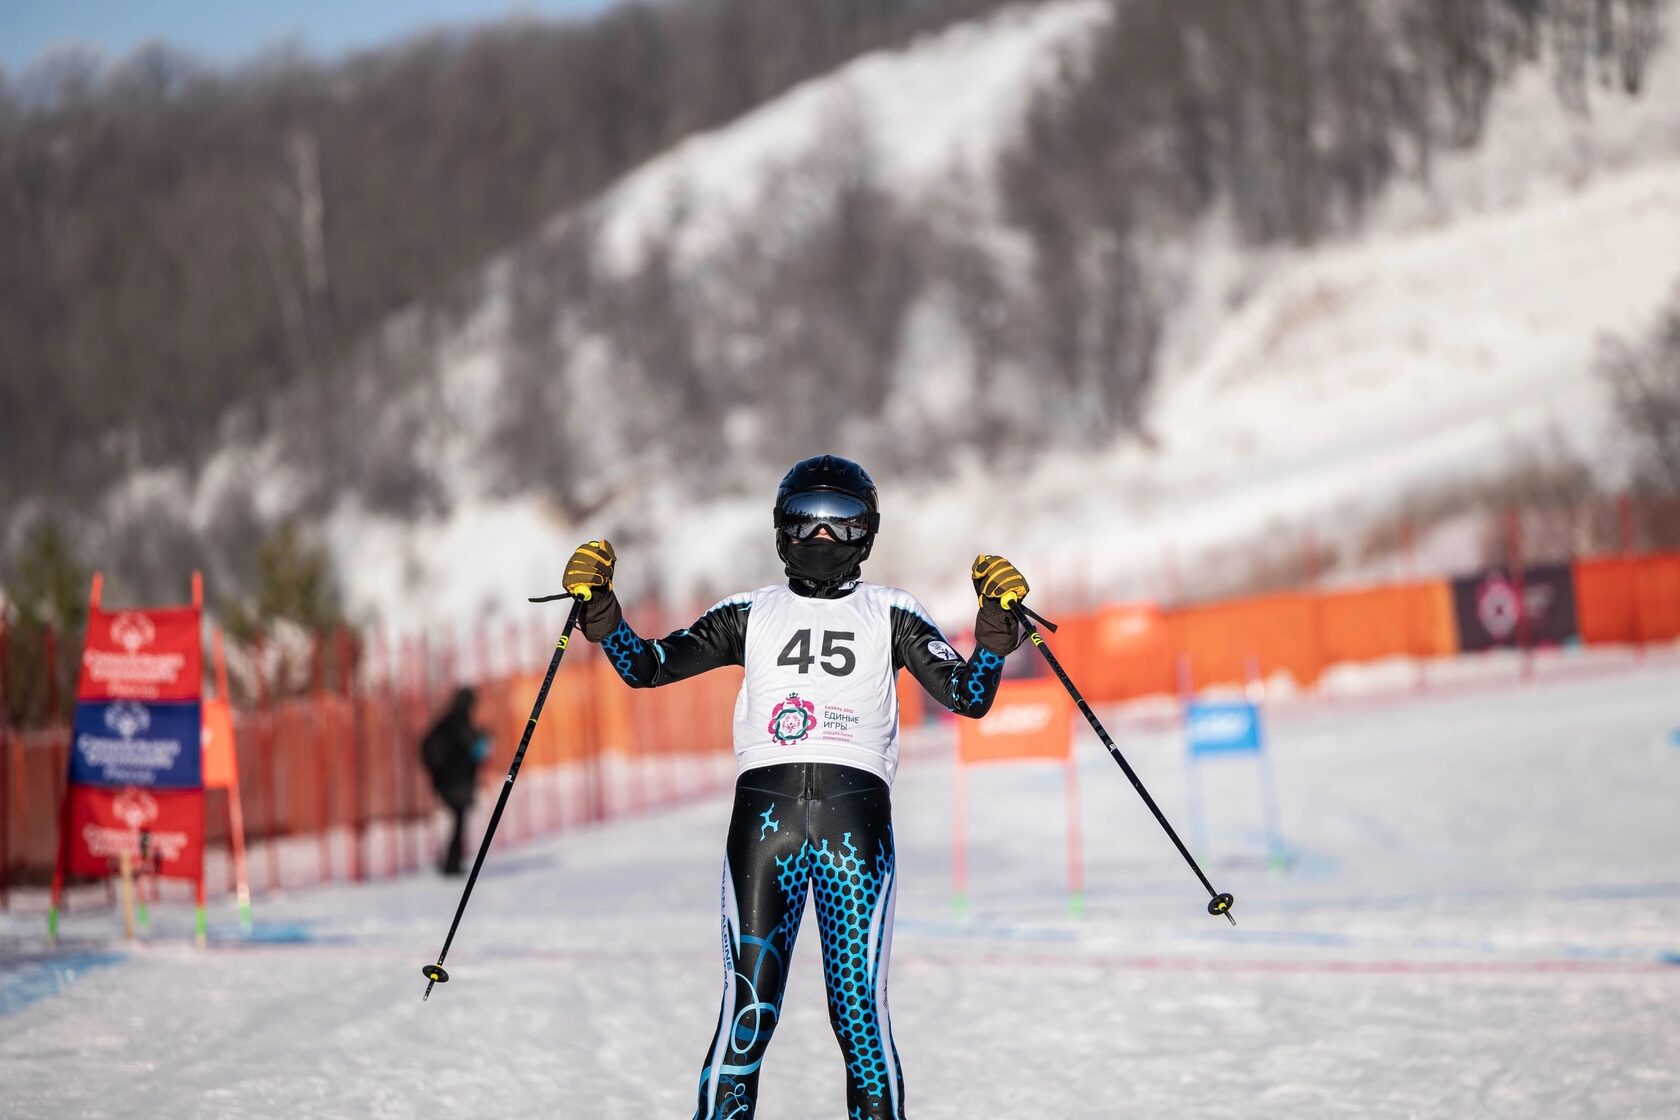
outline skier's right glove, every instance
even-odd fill
[[[622,620],[622,612],[612,586],[616,555],[610,543],[604,540],[593,540],[577,548],[565,567],[562,586],[580,602],[580,620],[586,641],[598,643],[614,631]]]
[[[975,629],[976,644],[1003,656],[1020,646],[1026,633],[1013,614],[1003,607],[1006,600],[1013,604],[1025,597],[1029,589],[1027,582],[1017,568],[1003,557],[985,554],[977,556],[971,569],[971,578],[979,600]]]

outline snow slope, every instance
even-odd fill
[[[1317,707],[1275,717],[1268,728],[1292,870],[1266,871],[1252,768],[1235,758],[1204,767],[1212,833],[1204,867],[1237,901],[1238,928],[1206,916],[1200,888],[1108,758],[1086,734],[1078,742],[1089,898],[1085,918],[1069,919],[1062,894],[1062,783],[1056,768],[992,768],[972,774],[972,918],[954,919],[949,896],[950,749],[941,731],[901,773],[894,793],[901,890],[892,974],[893,1025],[907,1076],[909,1114],[923,1120],[1076,1120],[1230,1114],[1250,1120],[1452,1117],[1660,1120],[1680,1114],[1680,758],[1674,660],[1618,674],[1372,707]],[[240,943],[233,931],[194,952],[186,906],[162,907],[155,944],[124,949],[109,909],[71,913],[65,953],[43,960],[40,914],[0,916],[0,1112],[9,1117],[603,1117],[686,1116],[719,998],[717,879],[727,806],[721,799],[493,854],[448,959],[453,979],[422,1005],[420,965],[435,959],[459,886],[430,876],[257,899],[258,929],[294,940]],[[762,1117],[813,1120],[842,1116],[841,1062],[827,1024],[814,937],[806,930],[762,1083]],[[1125,751],[1167,813],[1183,822],[1184,774],[1175,734],[1116,723]]]
[[[1672,44],[1654,59],[1642,99],[1595,91],[1588,117],[1566,111],[1540,68],[1499,91],[1481,148],[1437,159],[1428,184],[1397,183],[1357,237],[1312,250],[1242,248],[1217,219],[1170,251],[1184,275],[1167,326],[1148,448],[1131,442],[1091,454],[1047,447],[1029,463],[1009,465],[1009,502],[994,501],[997,468],[957,451],[944,478],[885,480],[885,528],[868,575],[914,588],[946,620],[961,623],[968,591],[961,574],[977,551],[1007,552],[1049,589],[1104,597],[1163,595],[1168,556],[1192,594],[1231,573],[1216,551],[1310,524],[1321,542],[1356,533],[1411,492],[1499,471],[1538,446],[1566,445],[1614,482],[1622,464],[1605,391],[1592,372],[1592,350],[1603,333],[1637,334],[1680,276],[1680,67]],[[764,181],[842,134],[862,136],[885,181],[907,194],[936,196],[986,160],[1015,126],[1030,87],[1104,19],[1106,4],[1074,0],[1018,10],[856,62],[652,161],[600,199],[593,212],[621,261],[683,210],[684,253],[695,262],[752,213]],[[330,526],[353,604],[385,619],[470,621],[518,591],[542,590],[575,541],[631,524],[645,538],[623,550],[626,570],[670,599],[708,598],[775,578],[763,509],[783,465],[765,466],[754,494],[707,500],[705,479],[624,479],[624,498],[584,524],[567,525],[534,499],[489,497],[474,462],[488,435],[463,407],[449,445],[452,515],[407,525],[344,507]],[[494,392],[499,304],[494,298],[445,359],[450,395],[479,403]],[[937,333],[916,343],[905,408],[951,399],[966,377],[961,343]],[[1427,564],[1460,566],[1474,560],[1466,535],[1439,541]]]
[[[1196,361],[1169,371],[1149,423],[1160,441],[1155,449],[1127,448],[1069,474],[1045,470],[1022,494],[1024,506],[1057,505],[1092,488],[1107,495],[1102,518],[1083,518],[1082,543],[1117,570],[1155,566],[1164,541],[1192,549],[1256,535],[1275,523],[1314,523],[1328,535],[1382,515],[1410,488],[1492,474],[1523,451],[1557,439],[1614,478],[1620,450],[1605,388],[1593,374],[1593,350],[1604,333],[1640,333],[1680,277],[1680,160],[1664,165],[1615,175],[1571,193],[1434,229],[1372,237],[1279,264],[1262,289],[1224,321]],[[1049,550],[1066,538],[1063,528],[1047,517],[1026,530],[1026,548]]]
[[[873,51],[825,76],[805,83],[723,128],[692,137],[643,166],[602,197],[598,206],[608,258],[622,265],[633,261],[642,237],[665,230],[678,210],[685,214],[683,251],[693,260],[755,218],[754,208],[765,181],[827,143],[861,141],[880,180],[902,196],[942,192],[952,176],[984,176],[1004,142],[1014,134],[1029,93],[1046,77],[1064,51],[1077,48],[1111,13],[1105,0],[1059,0],[1055,3],[1006,9],[989,19],[956,26],[902,51]]]

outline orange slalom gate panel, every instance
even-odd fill
[[[1055,678],[1006,680],[1002,682],[991,709],[982,720],[958,719],[958,758],[966,764],[1034,759],[1066,760],[1071,751],[1071,718],[1074,707],[1064,687]]]
[[[238,779],[232,714],[230,706],[225,699],[203,701],[202,709],[203,731],[203,763],[202,772],[204,789],[227,789]]]

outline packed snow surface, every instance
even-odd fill
[[[1115,767],[1087,733],[1076,738],[1089,903],[1083,919],[1069,917],[1063,891],[1063,781],[1056,767],[998,767],[972,773],[972,914],[954,917],[950,894],[951,771],[947,728],[926,729],[895,788],[901,885],[892,975],[893,1023],[907,1078],[909,1116],[997,1120],[1228,1115],[1253,1120],[1446,1117],[1654,1120],[1680,1115],[1680,715],[1680,667],[1668,656],[1637,668],[1396,701],[1294,706],[1274,712],[1269,732],[1290,869],[1267,869],[1252,759],[1203,767],[1212,828],[1203,863],[1218,888],[1235,893],[1238,928],[1206,915],[1202,891]],[[721,986],[716,904],[727,803],[716,798],[660,814],[493,852],[447,962],[453,978],[422,1005],[420,966],[435,959],[461,884],[426,876],[258,898],[258,932],[290,931],[293,939],[242,942],[219,906],[211,949],[192,950],[186,909],[164,906],[153,944],[123,947],[108,909],[72,912],[61,951],[47,955],[38,913],[0,917],[0,1111],[9,1117],[687,1117]],[[760,1115],[770,1120],[840,1117],[844,1113],[840,1055],[828,1029],[814,934],[806,929],[763,1078]],[[1117,716],[1120,743],[1167,813],[1183,823],[1185,774],[1176,733]]]

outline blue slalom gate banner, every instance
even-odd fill
[[[197,789],[202,787],[201,705],[198,701],[166,703],[121,700],[103,703],[85,701],[76,705],[69,780],[73,785],[173,789]]]
[[[1193,756],[1226,753],[1259,753],[1262,748],[1259,708],[1249,701],[1196,701],[1187,704],[1185,715],[1185,730],[1188,750]]]
[[[1204,852],[1208,849],[1199,776],[1199,763],[1204,759],[1213,756],[1254,755],[1258,766],[1262,813],[1270,859],[1274,867],[1287,866],[1287,855],[1279,829],[1275,790],[1268,757],[1265,749],[1260,705],[1248,700],[1189,700],[1184,707],[1184,727],[1186,754],[1186,785],[1193,843]]]

